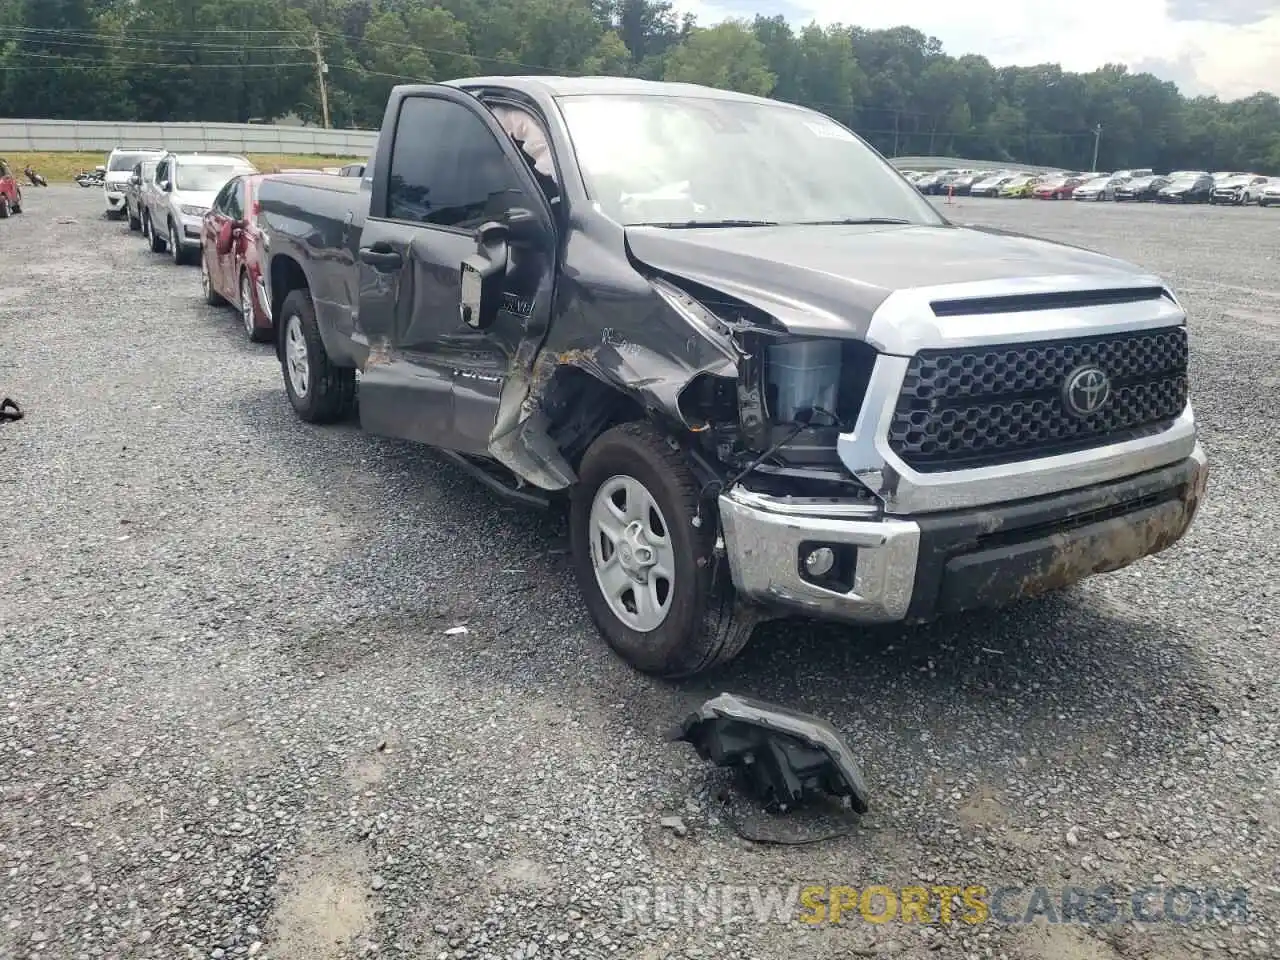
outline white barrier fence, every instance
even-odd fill
[[[1036,166],[1013,162],[974,160],[950,157],[907,156],[891,158],[891,162],[900,169],[918,170],[923,171],[953,169],[990,170],[994,171],[1006,169],[1024,171],[1028,173],[1040,173],[1051,172],[1062,168]]]
[[[0,152],[34,151],[41,152],[85,151],[106,153],[115,147],[157,147],[182,152],[224,152],[274,154],[303,154],[364,158],[372,152],[377,136],[376,131],[336,130],[305,126],[186,122],[164,123],[121,123],[100,121],[28,120],[0,118]]]

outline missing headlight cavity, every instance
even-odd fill
[[[861,341],[839,339],[794,339],[764,344],[764,368],[763,383],[769,420],[776,424],[802,422],[825,424],[844,430],[850,429],[856,421],[870,378],[875,359],[875,350]],[[831,417],[824,414],[834,414],[834,424]]]

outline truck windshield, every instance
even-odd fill
[[[131,171],[138,162],[151,154],[143,153],[116,153],[109,158],[108,167],[109,172]]]
[[[864,142],[825,115],[787,105],[706,98],[641,95],[564,96],[559,101],[589,195],[602,211],[623,225],[658,224],[836,223],[889,220],[918,224],[939,224],[944,222],[923,197]]]
[[[186,162],[177,164],[175,178],[175,189],[193,191],[217,191],[236,174],[244,172],[241,167],[228,163],[211,163]]]

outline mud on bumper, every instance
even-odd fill
[[[1199,444],[1191,456],[1181,462],[1129,478],[1074,491],[978,509],[896,518],[869,515],[868,508],[845,504],[807,508],[790,500],[766,497],[736,488],[718,499],[727,554],[735,587],[744,597],[760,604],[821,618],[859,622],[921,621],[970,609],[998,606],[1070,585],[1092,574],[1114,571],[1174,544],[1189,528],[1205,489],[1208,465]],[[817,577],[805,565],[806,556],[825,546],[831,566]]]

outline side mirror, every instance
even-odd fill
[[[168,180],[164,180],[161,184],[162,191],[167,193],[172,192],[173,186],[172,181]]]
[[[542,223],[532,211],[517,207],[509,210],[502,220],[489,221],[478,228],[475,235],[477,252],[461,261],[460,320],[477,331],[488,329],[495,321],[502,302],[504,282],[511,264],[511,249],[538,245],[546,238]]]
[[[223,223],[220,228],[216,240],[215,248],[218,256],[224,256],[230,252],[233,242],[233,232],[236,225],[228,220]]]

